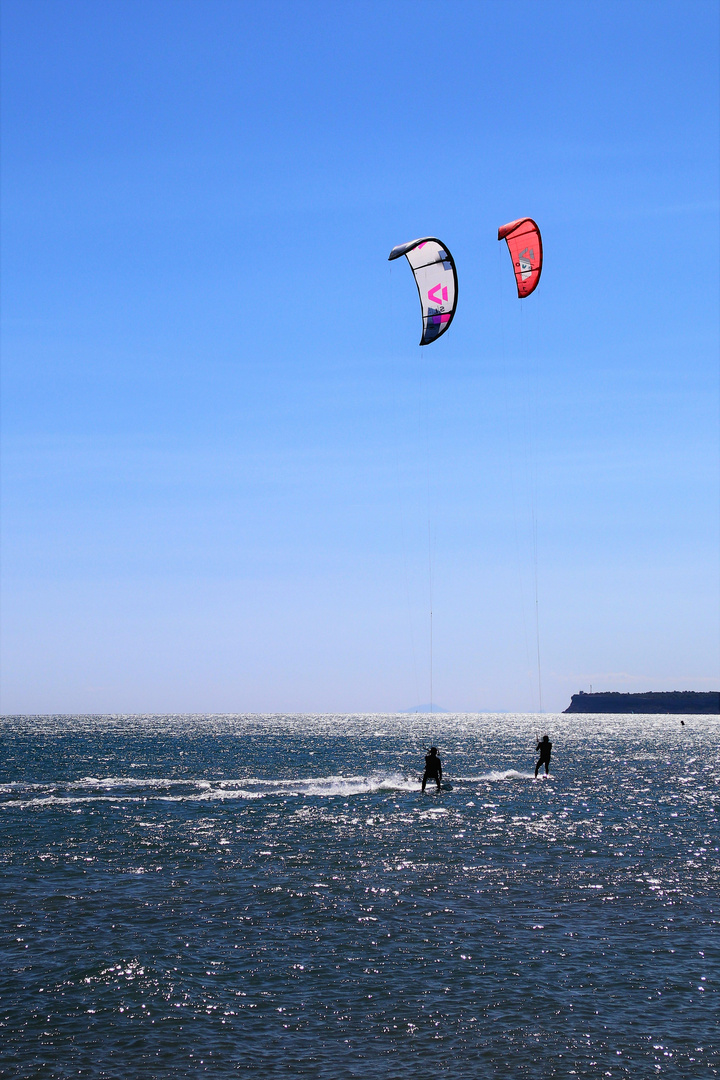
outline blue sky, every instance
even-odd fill
[[[577,689],[711,689],[720,684],[718,272],[718,6],[713,2],[433,2],[289,3],[3,0],[3,697],[3,712],[390,711],[429,702],[431,603],[433,610],[433,699],[448,710],[538,710],[536,587],[543,709],[563,709]],[[387,263],[390,247],[421,235],[438,235],[454,253],[459,275],[459,310],[449,334],[421,350],[418,298],[406,262]],[[544,231],[545,269],[536,294],[518,302],[499,224],[531,214]]]

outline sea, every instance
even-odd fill
[[[720,1074],[719,925],[720,717],[569,715],[346,715],[6,716],[0,723],[0,1076],[23,1080],[237,1077],[392,1080],[420,1074],[461,1078],[706,1078]],[[449,790],[421,792],[419,779],[430,743],[438,746]],[[553,744],[550,777],[534,779],[536,740],[547,732]]]

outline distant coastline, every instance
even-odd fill
[[[417,714],[444,714],[448,712],[448,710],[436,704],[424,704],[408,709],[400,710],[400,714],[406,714],[410,715]]]
[[[610,692],[598,693],[586,693],[582,691],[572,696],[571,703],[564,713],[636,713],[659,714],[720,714],[720,691],[698,692],[688,691],[630,693]]]

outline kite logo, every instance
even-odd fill
[[[443,301],[448,302],[448,288],[440,283],[438,283],[435,287],[428,291],[428,298],[432,303],[440,305],[441,301],[440,295],[436,295],[441,291]]]
[[[534,258],[534,248],[525,248],[523,251],[519,252],[518,258],[519,262],[518,263],[521,273],[521,278],[524,282],[533,272],[532,261]]]

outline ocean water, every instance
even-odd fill
[[[0,1076],[16,1078],[144,1078],[221,1077],[404,1078],[419,1071],[456,1077],[715,1077],[720,1073],[719,914],[720,721],[716,718],[624,716],[372,716],[289,716],[5,717],[0,723],[1,896]],[[452,791],[420,793],[418,778],[429,742],[437,743]],[[554,744],[550,780],[533,780],[535,736],[548,731]]]

